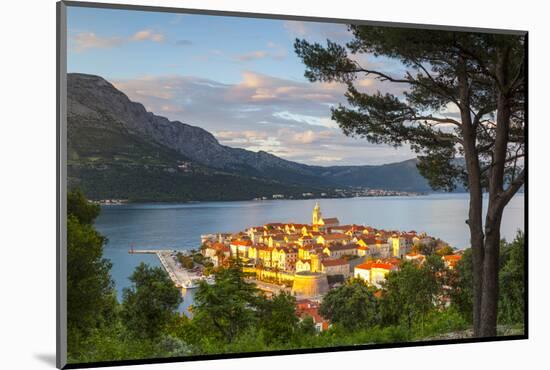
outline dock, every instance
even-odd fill
[[[169,250],[159,249],[137,249],[131,248],[127,253],[134,254],[154,254],[158,257],[161,264],[175,285],[177,287],[181,289],[189,289],[198,287],[198,283],[205,278],[196,273],[179,266],[179,265],[173,255],[174,251],[173,249]]]

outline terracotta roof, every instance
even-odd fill
[[[231,244],[235,245],[246,246],[251,246],[252,244],[253,243],[249,240],[236,240],[231,242]]]
[[[362,263],[356,266],[355,269],[370,270],[372,267],[374,263],[372,262],[364,262],[366,263]]]
[[[224,244],[220,243],[214,243],[209,247],[218,251],[223,251],[225,252],[230,251],[230,248]]]
[[[378,263],[373,263],[372,268],[384,269],[389,271],[390,270],[395,266],[389,263],[382,263],[376,262]]]
[[[418,253],[412,252],[414,253],[410,253],[406,254],[406,257],[413,259],[421,259],[419,260],[425,259],[425,255]]]
[[[370,237],[364,237],[358,239],[361,240],[366,244],[368,245],[381,244],[387,244],[387,241],[379,239],[380,238]]]
[[[338,218],[334,217],[330,218],[322,218],[322,219],[325,224],[328,223],[339,223],[339,222]]]
[[[357,249],[357,247],[353,244],[338,244],[325,247],[332,251],[349,250],[353,249]]]
[[[329,240],[345,239],[349,237],[348,236],[344,234],[340,233],[336,233],[332,234],[328,234],[322,235],[324,239]]]
[[[333,266],[346,265],[350,264],[345,260],[341,259],[327,259],[320,262],[325,266]]]

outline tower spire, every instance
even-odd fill
[[[321,213],[320,206],[318,202],[316,202],[315,206],[312,213],[312,224],[313,226],[318,225],[321,219]]]

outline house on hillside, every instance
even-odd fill
[[[321,271],[327,274],[327,276],[342,275],[346,280],[350,275],[350,269],[349,262],[343,259],[335,259],[329,258],[331,259],[326,259],[321,262]]]
[[[332,258],[339,258],[345,255],[357,255],[358,253],[357,249],[357,245],[349,243],[351,244],[330,244],[323,249],[323,252]]]

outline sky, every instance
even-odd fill
[[[330,117],[330,108],[344,102],[345,85],[337,83],[311,83],[304,76],[305,66],[294,53],[293,44],[296,37],[324,43],[328,39],[342,43],[352,40],[346,25],[327,23],[246,18],[236,17],[68,7],[68,72],[88,73],[101,76],[125,93],[132,100],[143,104],[147,110],[162,116],[206,129],[225,145],[256,151],[262,150],[292,161],[314,165],[359,165],[391,163],[413,158],[414,154],[408,147],[394,148],[384,145],[371,144],[363,139],[346,137]],[[362,66],[374,67],[401,77],[405,69],[399,62],[370,55],[354,56]],[[363,77],[357,83],[358,88],[366,92],[380,91],[401,94],[400,87]]]

